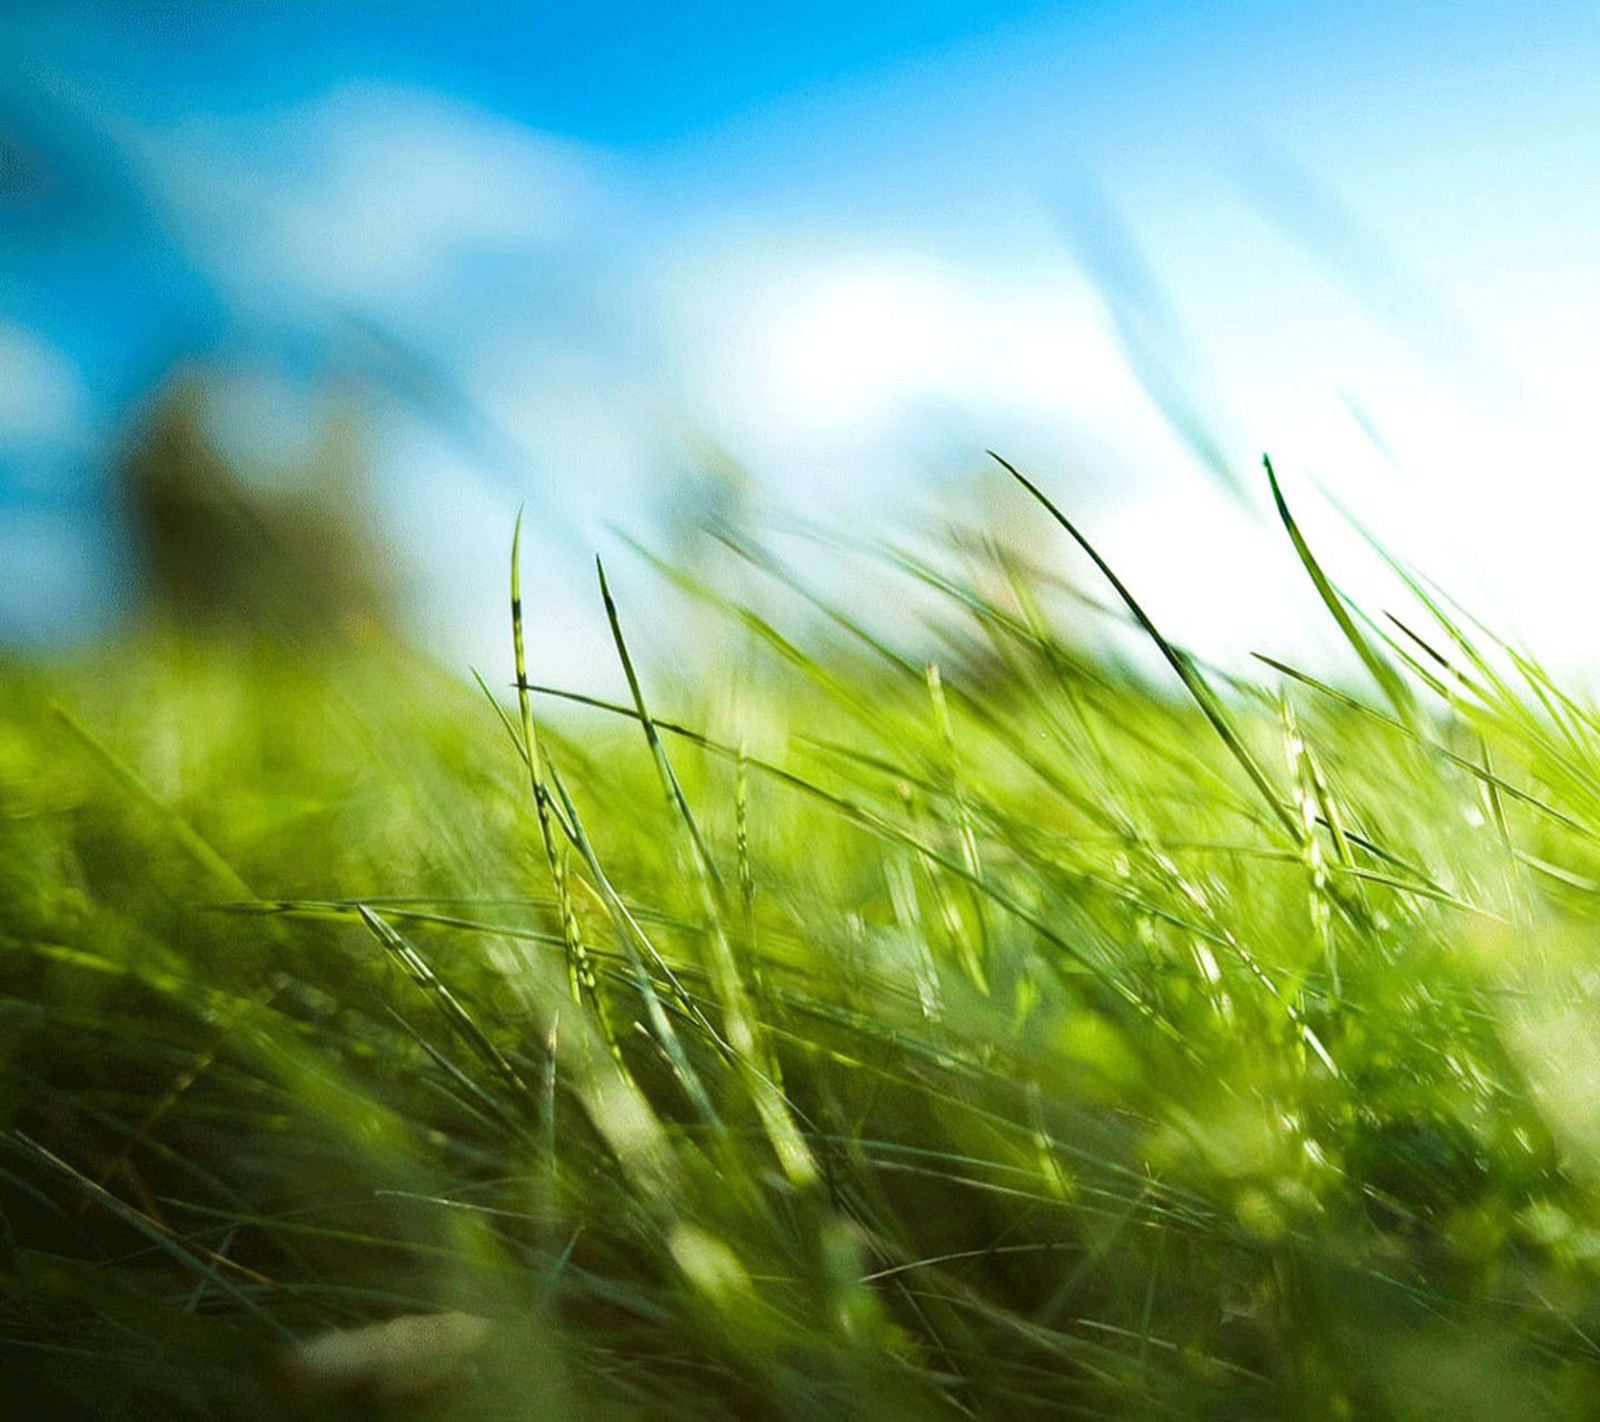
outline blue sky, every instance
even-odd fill
[[[1488,612],[1564,656],[1595,482],[1587,410],[1599,371],[1600,15],[1592,5],[955,4],[563,5],[55,0],[11,5],[0,21],[0,134],[38,180],[0,207],[0,636],[72,635],[104,619],[83,570],[115,568],[98,469],[127,409],[173,359],[198,354],[232,373],[222,423],[251,452],[287,460],[330,372],[371,385],[375,464],[396,538],[410,549],[449,643],[487,659],[500,636],[498,568],[512,509],[526,499],[547,535],[547,600],[563,622],[578,567],[622,508],[641,529],[699,441],[746,460],[779,503],[892,525],[910,502],[955,498],[984,445],[1006,449],[1075,501],[1179,634],[1216,654],[1294,642],[1299,614],[1280,549],[1259,520],[1258,453],[1268,447],[1292,479],[1316,478]],[[1241,504],[1171,428],[1173,410],[1197,416],[1227,472],[1250,492]]]

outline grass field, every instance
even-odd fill
[[[1600,1413],[1600,717],[1416,583],[1405,624],[1367,619],[1337,595],[1280,502],[1286,533],[1351,646],[1353,677],[1336,687],[1265,662],[1253,686],[1219,678],[1164,639],[1104,568],[1082,587],[1152,639],[1168,675],[1152,686],[1082,651],[1082,606],[1005,553],[885,561],[938,617],[938,639],[908,652],[858,606],[781,626],[729,609],[729,648],[663,683],[627,657],[627,606],[612,618],[632,697],[600,705],[539,690],[539,608],[518,615],[531,687],[480,694],[375,633],[331,638],[149,624],[80,657],[11,668],[0,677],[0,1357],[12,1415],[142,1419],[330,1417],[507,1418],[1561,1418]]]

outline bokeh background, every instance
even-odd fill
[[[0,643],[19,649],[93,644],[125,618],[140,578],[116,473],[152,422],[182,415],[246,485],[361,486],[372,552],[405,591],[407,632],[457,670],[504,665],[504,563],[514,512],[526,505],[541,663],[555,678],[589,679],[600,621],[588,560],[625,532],[692,559],[678,532],[731,509],[775,529],[793,514],[859,535],[1019,517],[984,467],[987,446],[1025,467],[1078,516],[1174,636],[1223,661],[1254,649],[1313,655],[1299,580],[1269,513],[1258,460],[1270,450],[1340,575],[1359,595],[1373,569],[1321,490],[1501,628],[1578,669],[1600,654],[1591,626],[1600,324],[1600,10],[1591,4],[991,3],[540,4],[395,0],[11,0],[0,12]],[[647,573],[619,574],[642,619],[654,613]]]

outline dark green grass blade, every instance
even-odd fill
[[[1409,720],[1414,711],[1414,701],[1406,685],[1357,627],[1343,599],[1326,575],[1312,551],[1290,510],[1269,455],[1263,455],[1263,463],[1276,509],[1298,557],[1320,598],[1341,632],[1402,720]]]
[[[1277,823],[1293,839],[1299,839],[1294,817],[1275,786],[1241,738],[1213,690],[1188,657],[1166,639],[1100,553],[1042,490],[1001,456],[992,450],[988,452],[1051,516],[1087,554],[1179,678],[1219,737],[1260,793]]]
[[[417,986],[434,1000],[451,1026],[474,1051],[499,1074],[521,1099],[529,1100],[529,1089],[514,1067],[489,1037],[481,1025],[406,938],[384,919],[363,904],[356,907],[359,917],[376,939],[405,969]]]
[[[244,1288],[230,1276],[238,1272],[256,1284],[267,1282],[223,1258],[209,1257],[190,1248],[169,1229],[123,1201],[64,1160],[20,1131],[12,1130],[6,1136],[23,1155],[61,1175],[95,1203],[148,1239],[156,1248],[173,1258],[185,1269],[229,1299],[280,1340],[293,1343],[293,1335]]]
[[[613,923],[620,944],[629,961],[655,1041],[698,1113],[715,1129],[722,1130],[722,1119],[666,1010],[650,971],[659,972],[686,1015],[720,1051],[728,1054],[731,1050],[648,934],[644,930],[604,870],[575,805],[554,765],[549,767],[550,786],[576,836],[574,847],[587,867],[594,886]]]
[[[818,1180],[816,1166],[796,1124],[792,1108],[776,1085],[777,1069],[765,1051],[760,1024],[753,1011],[726,933],[722,912],[723,884],[647,706],[602,564],[597,557],[596,568],[606,616],[633,700],[636,718],[643,729],[669,806],[683,826],[691,847],[695,881],[701,897],[706,933],[711,948],[712,970],[725,1015],[725,1040],[736,1054],[745,1082],[777,1155],[792,1183],[807,1190]]]
[[[616,606],[607,581],[603,564],[597,557],[596,569],[604,608],[616,651],[627,681],[638,721],[643,730],[670,807],[681,820],[691,841],[698,870],[709,878],[713,886],[720,890],[720,876],[664,747],[654,720],[646,704],[639,678],[623,635]]]

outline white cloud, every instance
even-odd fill
[[[831,230],[799,238],[781,225],[735,234],[711,222],[678,238],[675,251],[654,270],[645,305],[660,311],[675,397],[705,429],[790,502],[865,498],[878,503],[981,457],[985,445],[1016,450],[1080,450],[1091,426],[1128,439],[1153,419],[1150,404],[1122,356],[1095,292],[1060,251],[1017,255],[1004,241],[962,249],[887,227],[874,232]]]
[[[434,278],[466,249],[524,251],[574,239],[591,180],[576,149],[465,107],[377,90],[360,89],[336,94],[303,120],[324,146],[317,175],[302,194],[278,194],[268,240],[284,261],[330,292],[360,297],[402,297]]]
[[[0,319],[0,443],[29,445],[74,443],[82,437],[87,398],[79,373],[68,357],[34,330]]]
[[[241,299],[299,294],[388,314],[441,297],[467,263],[501,253],[523,254],[575,241],[595,216],[602,192],[595,156],[576,145],[435,94],[364,84],[341,87],[293,109],[241,117],[193,120],[168,130],[129,130],[126,143],[143,160],[179,229],[207,268],[227,274]]]

